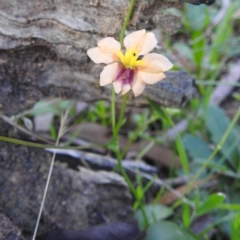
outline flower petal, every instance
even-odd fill
[[[140,54],[138,55],[144,55],[153,50],[153,49],[157,44],[157,40],[154,34],[155,33],[149,32],[146,35],[145,40],[141,48]]]
[[[117,80],[118,81],[114,81],[113,84],[114,89],[117,94],[121,92],[122,86],[122,82]]]
[[[133,48],[138,48],[139,52],[140,50],[139,45],[138,47],[139,43],[140,43],[144,41],[146,33],[145,29],[137,31],[136,31],[127,35],[124,39],[124,45],[126,49]]]
[[[124,45],[126,48],[127,49],[137,49],[139,55],[143,55],[148,53],[149,52],[156,46],[157,42],[157,40],[154,34],[155,33],[150,32],[146,33],[145,29],[131,33],[124,38]]]
[[[121,47],[120,43],[113,38],[112,37],[108,37],[103,39],[98,42],[98,47],[96,48],[92,48],[87,51],[88,56],[92,59],[91,60],[97,64],[99,63],[103,63],[108,64],[113,62],[120,57],[118,57],[121,53]]]
[[[92,48],[87,51],[87,54],[93,62],[97,64],[102,63],[108,64],[114,62],[113,57],[103,53],[97,46],[96,48]]]
[[[143,91],[145,87],[145,83],[142,79],[140,74],[138,72],[134,77],[132,86],[132,90],[135,96],[136,97],[140,95]]]
[[[147,72],[139,71],[141,77],[144,82],[151,85],[152,84],[154,84],[163,79],[166,77],[164,73],[155,73]]]
[[[121,46],[120,43],[113,38],[111,37],[107,37],[99,41],[98,42],[98,46],[103,52],[108,53],[108,52],[113,53],[117,52],[121,50]]]
[[[129,84],[124,84],[123,83],[122,88],[121,94],[123,95],[128,92],[131,88],[131,85]]]
[[[149,53],[151,54],[147,54],[142,58],[142,62],[141,66],[144,68],[141,68],[141,71],[156,73],[164,72],[167,71],[172,68],[173,64],[164,56],[160,54],[154,53]]]
[[[104,86],[115,81],[119,71],[119,64],[117,63],[112,63],[112,64],[105,66],[103,70],[100,75],[100,86]]]
[[[119,58],[123,57],[123,55],[121,51],[121,47],[120,43],[113,38],[112,37],[108,37],[103,39],[98,42],[98,46],[103,53],[107,55],[113,59],[113,61],[119,61]]]

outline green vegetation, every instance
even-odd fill
[[[129,119],[125,114],[126,96],[123,101],[123,108],[116,114],[114,94],[112,104],[102,101],[97,103],[89,110],[74,118],[72,125],[84,122],[96,122],[105,127],[112,128],[112,140],[105,147],[112,151],[118,161],[118,166],[128,185],[134,197],[133,208],[140,227],[147,230],[147,240],[155,240],[159,239],[168,240],[225,239],[236,240],[240,239],[240,147],[240,129],[239,124],[240,108],[236,109],[229,118],[223,106],[214,105],[210,100],[215,87],[221,84],[219,80],[227,73],[240,55],[240,31],[239,27],[240,21],[240,3],[236,0],[227,9],[221,19],[215,19],[221,8],[217,3],[211,6],[195,6],[186,4],[183,10],[176,12],[182,16],[183,28],[173,36],[161,36],[165,42],[169,56],[174,58],[175,69],[182,69],[187,71],[196,78],[196,84],[199,91],[199,97],[193,100],[185,107],[181,109],[163,109],[153,102],[149,101],[149,107],[131,115],[131,121],[135,126],[129,129],[127,125]],[[165,179],[173,179],[179,177],[188,177],[183,189],[174,189],[165,183],[150,201],[146,199],[147,193],[159,176],[152,177],[152,180],[146,183],[137,172],[135,181],[128,177],[121,163],[131,144],[140,139],[144,139],[150,142],[138,154],[137,159],[143,158],[154,144],[162,145],[173,150],[180,160],[182,168],[178,168],[173,165],[165,171]],[[74,117],[76,112],[72,101],[62,101],[51,104],[41,101],[24,117],[19,118],[23,124],[27,124],[26,118],[40,114],[52,113],[60,121],[62,113],[68,111],[69,118]],[[177,133],[173,142],[167,140],[162,137],[183,119],[188,120],[187,128]],[[119,138],[121,130],[129,138],[123,150],[119,149]],[[53,141],[59,138],[55,125],[51,124],[48,129]],[[160,201],[170,193],[177,195],[176,199],[165,205]],[[239,90],[228,97],[236,102],[240,100]],[[71,141],[78,136],[73,132]],[[70,146],[71,142],[66,142],[66,146]],[[35,144],[36,147],[41,147],[41,144]],[[162,133],[157,135],[153,132]],[[239,84],[234,85],[239,88]]]
[[[153,102],[149,101],[151,109],[134,115],[135,128],[128,134],[129,140],[127,147],[133,142],[140,138],[147,139],[154,144],[162,144],[175,150],[180,159],[182,167],[179,171],[177,168],[169,169],[169,178],[188,176],[188,182],[177,201],[173,201],[168,207],[158,203],[170,190],[163,187],[155,196],[154,204],[146,201],[145,194],[155,180],[144,185],[138,175],[137,183],[133,183],[135,200],[134,207],[139,224],[143,228],[147,228],[147,240],[164,239],[183,240],[190,239],[240,239],[240,201],[238,192],[240,187],[239,181],[240,173],[240,130],[237,123],[240,115],[240,109],[235,110],[235,117],[231,120],[221,106],[214,105],[210,100],[211,95],[215,87],[221,84],[219,81],[235,62],[240,53],[240,45],[239,30],[236,26],[240,23],[239,11],[240,5],[238,1],[234,1],[226,10],[221,19],[215,19],[220,10],[219,2],[212,6],[195,6],[186,4],[184,10],[177,13],[182,15],[183,27],[175,36],[164,36],[168,49],[169,56],[175,56],[175,69],[182,69],[187,71],[195,77],[197,86],[199,90],[199,98],[192,100],[186,108],[171,110],[161,108]],[[149,130],[153,125],[162,135],[183,119],[187,119],[188,125],[185,131],[177,133],[174,144],[169,143],[160,137],[151,135]],[[105,124],[104,116],[98,113],[99,105],[96,105],[96,115],[100,123]],[[145,147],[138,156],[143,157],[152,145]],[[234,93],[235,101],[239,101],[238,93]],[[200,227],[202,219],[208,223]],[[126,148],[121,157],[125,156]],[[106,107],[104,113],[109,112]],[[198,230],[193,231],[195,225]],[[211,182],[216,184],[208,186]],[[123,124],[122,128],[127,127]]]

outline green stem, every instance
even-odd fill
[[[115,151],[116,157],[117,155],[118,166],[121,173],[127,183],[128,186],[133,195],[135,196],[135,192],[136,192],[134,187],[124,168],[123,168],[121,156],[119,149],[119,147],[117,151]],[[118,145],[118,142],[117,143]]]
[[[116,116],[115,93],[114,88],[112,91],[111,108],[112,128],[113,136],[116,144],[114,150],[115,153],[118,161],[118,166],[121,173],[127,183],[129,188],[133,195],[135,195],[135,189],[125,170],[122,165],[121,159],[122,161],[122,159],[119,148],[119,142],[118,135],[122,124],[126,106],[127,97],[126,93],[123,97],[123,99],[121,111],[118,123],[116,124]],[[130,19],[134,7],[135,1],[136,0],[131,0],[129,8],[121,30],[120,37],[120,42],[121,46],[123,45],[123,41],[126,29]]]
[[[131,0],[130,4],[126,17],[124,21],[123,26],[121,30],[120,37],[120,42],[121,46],[123,45],[123,41],[126,29],[132,14],[133,9],[135,4],[135,0]]]
[[[114,88],[112,88],[112,92],[111,105],[111,114],[112,130],[114,138],[118,137],[117,136],[116,127],[116,123],[115,108],[115,94],[116,96]]]
[[[113,134],[114,138],[116,141],[116,147],[114,152],[115,152],[117,158],[118,164],[118,166],[122,175],[127,183],[129,188],[133,195],[135,195],[135,189],[125,170],[122,165],[122,156],[120,152],[119,145],[119,140],[118,136],[120,129],[122,125],[124,115],[126,107],[127,97],[126,93],[123,97],[123,99],[121,111],[119,119],[117,124],[116,126],[115,119],[115,91],[113,95],[112,93],[112,101],[111,106],[112,116],[112,120],[114,120],[114,123],[112,123]]]
[[[116,112],[115,97],[115,92],[113,88],[112,92],[111,107],[112,128],[112,130],[114,139],[115,147],[113,148],[117,158],[118,162],[118,166],[121,173],[127,183],[128,186],[133,195],[136,197],[136,192],[134,187],[125,170],[122,165],[122,159],[123,155],[120,152],[118,135],[121,127],[123,123],[123,120],[126,107],[127,98],[127,94],[126,93],[123,97],[121,112],[118,121],[116,125],[116,115],[115,117]],[[131,1],[121,32],[120,36],[120,40],[121,48],[123,45],[123,41],[126,29],[128,24],[131,17],[135,2],[135,0],[131,0]],[[145,224],[146,228],[148,226],[148,222],[147,218],[143,204],[139,204],[145,220]]]
[[[144,206],[141,202],[140,207],[140,209],[142,213],[144,220],[144,229],[147,229],[149,227],[149,223],[146,212],[144,208]]]
[[[60,149],[69,149],[73,150],[88,149],[92,148],[101,147],[106,148],[106,146],[104,145],[96,145],[77,147],[61,146],[49,145],[37,143],[30,142],[16,139],[3,136],[0,136],[0,141],[8,142],[12,143],[26,146],[30,147],[43,148]]]
[[[124,115],[126,107],[127,99],[127,95],[126,93],[123,97],[123,99],[121,111],[120,115],[119,120],[116,127],[116,130],[118,133],[122,125]]]

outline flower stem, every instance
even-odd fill
[[[121,30],[120,37],[120,42],[121,46],[123,45],[123,41],[126,29],[132,14],[132,13],[135,3],[136,0],[131,0],[130,4],[126,17],[124,21],[123,26]]]
[[[118,162],[118,166],[121,173],[127,183],[129,188],[133,195],[135,195],[135,189],[125,170],[122,165],[122,156],[120,152],[119,145],[119,139],[118,137],[120,129],[123,123],[123,120],[126,107],[127,98],[127,94],[126,93],[123,97],[122,106],[120,116],[118,121],[116,125],[116,112],[115,97],[116,95],[114,89],[112,91],[111,107],[111,111],[112,129],[114,142],[115,146],[114,148],[114,152],[116,155]],[[120,38],[120,42],[121,46],[123,45],[123,41],[126,29],[130,19],[134,6],[136,0],[131,0],[129,8],[121,30]]]
[[[121,173],[127,183],[129,188],[133,195],[135,195],[135,189],[125,170],[122,165],[122,157],[120,152],[119,143],[119,139],[118,137],[120,129],[122,125],[124,114],[126,106],[127,97],[126,93],[123,97],[123,99],[121,111],[119,119],[117,124],[116,126],[115,107],[115,94],[114,90],[113,89],[112,96],[111,108],[112,126],[113,136],[115,145],[114,150],[115,155],[116,153],[116,157],[118,162],[118,166]]]
[[[127,99],[127,95],[126,93],[123,97],[123,99],[121,111],[120,115],[119,120],[116,127],[116,130],[118,133],[123,123],[123,119],[126,107]]]
[[[119,142],[118,134],[123,123],[123,119],[126,107],[127,98],[127,94],[126,93],[123,97],[122,106],[120,116],[117,124],[116,126],[115,111],[115,92],[113,88],[112,97],[111,109],[112,113],[112,126],[114,139],[116,140],[115,153],[117,157],[118,162],[118,166],[122,175],[127,183],[128,186],[132,194],[136,197],[136,192],[134,186],[128,176],[125,170],[122,165],[122,160],[123,154],[120,153]],[[131,0],[129,8],[125,19],[123,25],[120,35],[120,40],[121,48],[123,45],[123,41],[126,29],[132,14],[133,9],[135,4],[135,0]],[[148,228],[149,224],[143,204],[144,203],[140,203],[140,208],[142,212],[144,219],[144,226]]]
[[[132,183],[125,170],[123,167],[122,162],[121,156],[119,148],[118,149],[115,153],[117,157],[118,165],[120,171],[125,180],[126,181],[129,188],[132,194],[135,196],[135,189]]]
[[[111,115],[112,129],[113,135],[115,139],[117,135],[116,128],[116,120],[115,111],[116,113],[115,108],[115,94],[116,96],[114,88],[112,88],[112,92],[111,103]]]
[[[126,93],[123,97],[122,106],[118,122],[116,123],[116,111],[115,98],[116,94],[115,93],[114,88],[112,89],[111,110],[112,129],[113,135],[113,141],[114,147],[112,148],[116,156],[118,162],[118,166],[121,173],[127,183],[128,186],[132,194],[136,197],[136,191],[122,164],[122,160],[123,154],[121,154],[119,146],[119,139],[118,135],[122,125],[123,125],[124,119],[124,115],[126,107],[127,99],[127,95]],[[123,45],[123,41],[126,29],[132,14],[132,13],[135,3],[136,0],[131,0],[129,8],[125,19],[123,25],[120,36],[120,40],[121,48]],[[144,226],[147,227],[149,225],[146,213],[142,201],[140,204],[140,208],[144,217]]]

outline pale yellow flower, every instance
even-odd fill
[[[126,49],[125,55],[121,51],[121,47],[120,43],[111,37],[104,38],[98,42],[98,47],[89,49],[87,53],[91,60],[97,64],[102,63],[108,64],[103,70],[100,75],[100,85],[103,86],[112,83],[116,93],[126,94],[131,88],[135,96],[139,95],[143,92],[146,83],[149,84],[153,84],[165,78],[164,72],[172,68],[172,63],[167,58],[160,54],[154,53],[148,53],[156,46],[157,42],[154,33],[150,32],[146,33],[144,29],[129,34],[124,39],[124,45]]]

